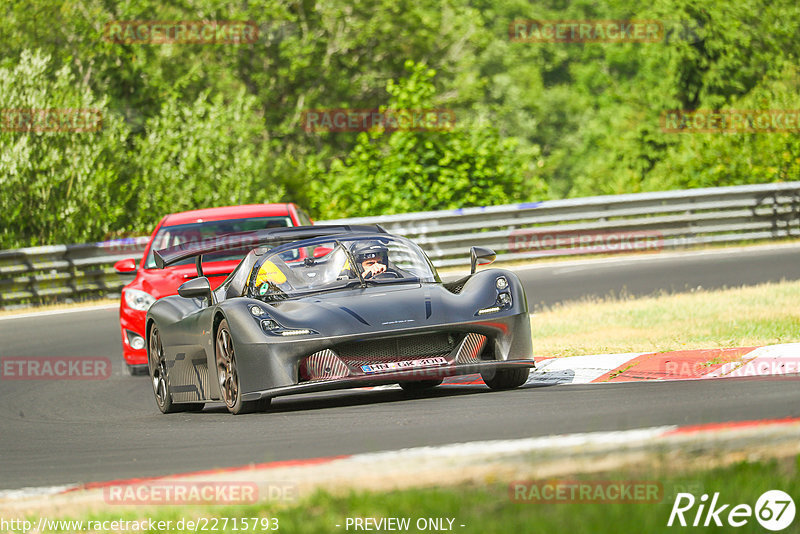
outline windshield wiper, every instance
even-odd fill
[[[362,289],[366,288],[366,283],[363,277],[358,268],[354,257],[351,252],[345,247],[337,240],[334,242],[345,251],[351,266],[351,269],[356,273],[358,277],[360,282],[360,286]]]

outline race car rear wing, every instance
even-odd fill
[[[228,234],[201,241],[189,242],[153,252],[156,266],[161,269],[190,258],[194,257],[198,272],[198,276],[202,276],[202,255],[220,251],[246,248],[251,250],[260,246],[269,245],[274,245],[313,238],[351,233],[387,233],[380,225],[320,225],[316,226],[283,227]]]

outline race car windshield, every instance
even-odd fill
[[[251,297],[270,301],[283,299],[315,292],[348,288],[356,288],[362,285],[403,283],[436,282],[436,276],[432,266],[420,248],[404,239],[386,237],[316,242],[312,245],[284,248],[257,261],[251,272],[247,291]]]
[[[165,226],[160,228],[153,241],[144,268],[151,269],[157,268],[154,257],[154,251],[178,245],[208,240],[227,234],[278,227],[287,227],[292,225],[289,216],[280,216],[276,217],[262,217],[201,222],[181,225]],[[217,261],[240,260],[249,252],[250,248],[226,250],[203,255],[203,263]],[[194,258],[189,258],[174,265],[186,265],[194,263]]]

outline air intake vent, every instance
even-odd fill
[[[470,276],[467,276],[452,282],[442,284],[444,288],[454,294],[460,294],[465,284],[469,280]]]
[[[421,357],[438,356],[442,354],[449,354],[455,348],[457,343],[455,338],[452,334],[442,333],[429,334],[363,341],[346,343],[335,347],[337,354],[345,361],[355,360],[376,361],[381,361],[386,358],[393,358],[397,361]]]
[[[486,343],[486,336],[474,333],[469,333],[463,340],[460,345],[456,358],[456,363],[475,363],[480,361],[480,355]]]
[[[327,349],[313,354],[302,361],[299,372],[302,380],[321,380],[341,378],[348,376],[349,372],[347,367],[337,356],[332,350]]]

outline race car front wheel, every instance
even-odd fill
[[[529,368],[514,368],[510,369],[493,369],[480,373],[486,385],[495,390],[503,390],[516,388],[526,383],[528,379],[530,370]]]
[[[190,411],[198,411],[203,409],[204,403],[173,403],[166,363],[160,334],[155,324],[153,324],[150,331],[148,353],[148,367],[157,405],[162,413],[172,413]]]
[[[229,411],[234,414],[241,414],[264,410],[269,406],[271,399],[267,398],[254,401],[242,401],[242,393],[240,385],[235,353],[233,342],[227,320],[223,319],[219,325],[216,338],[216,365],[218,382],[222,399]]]

